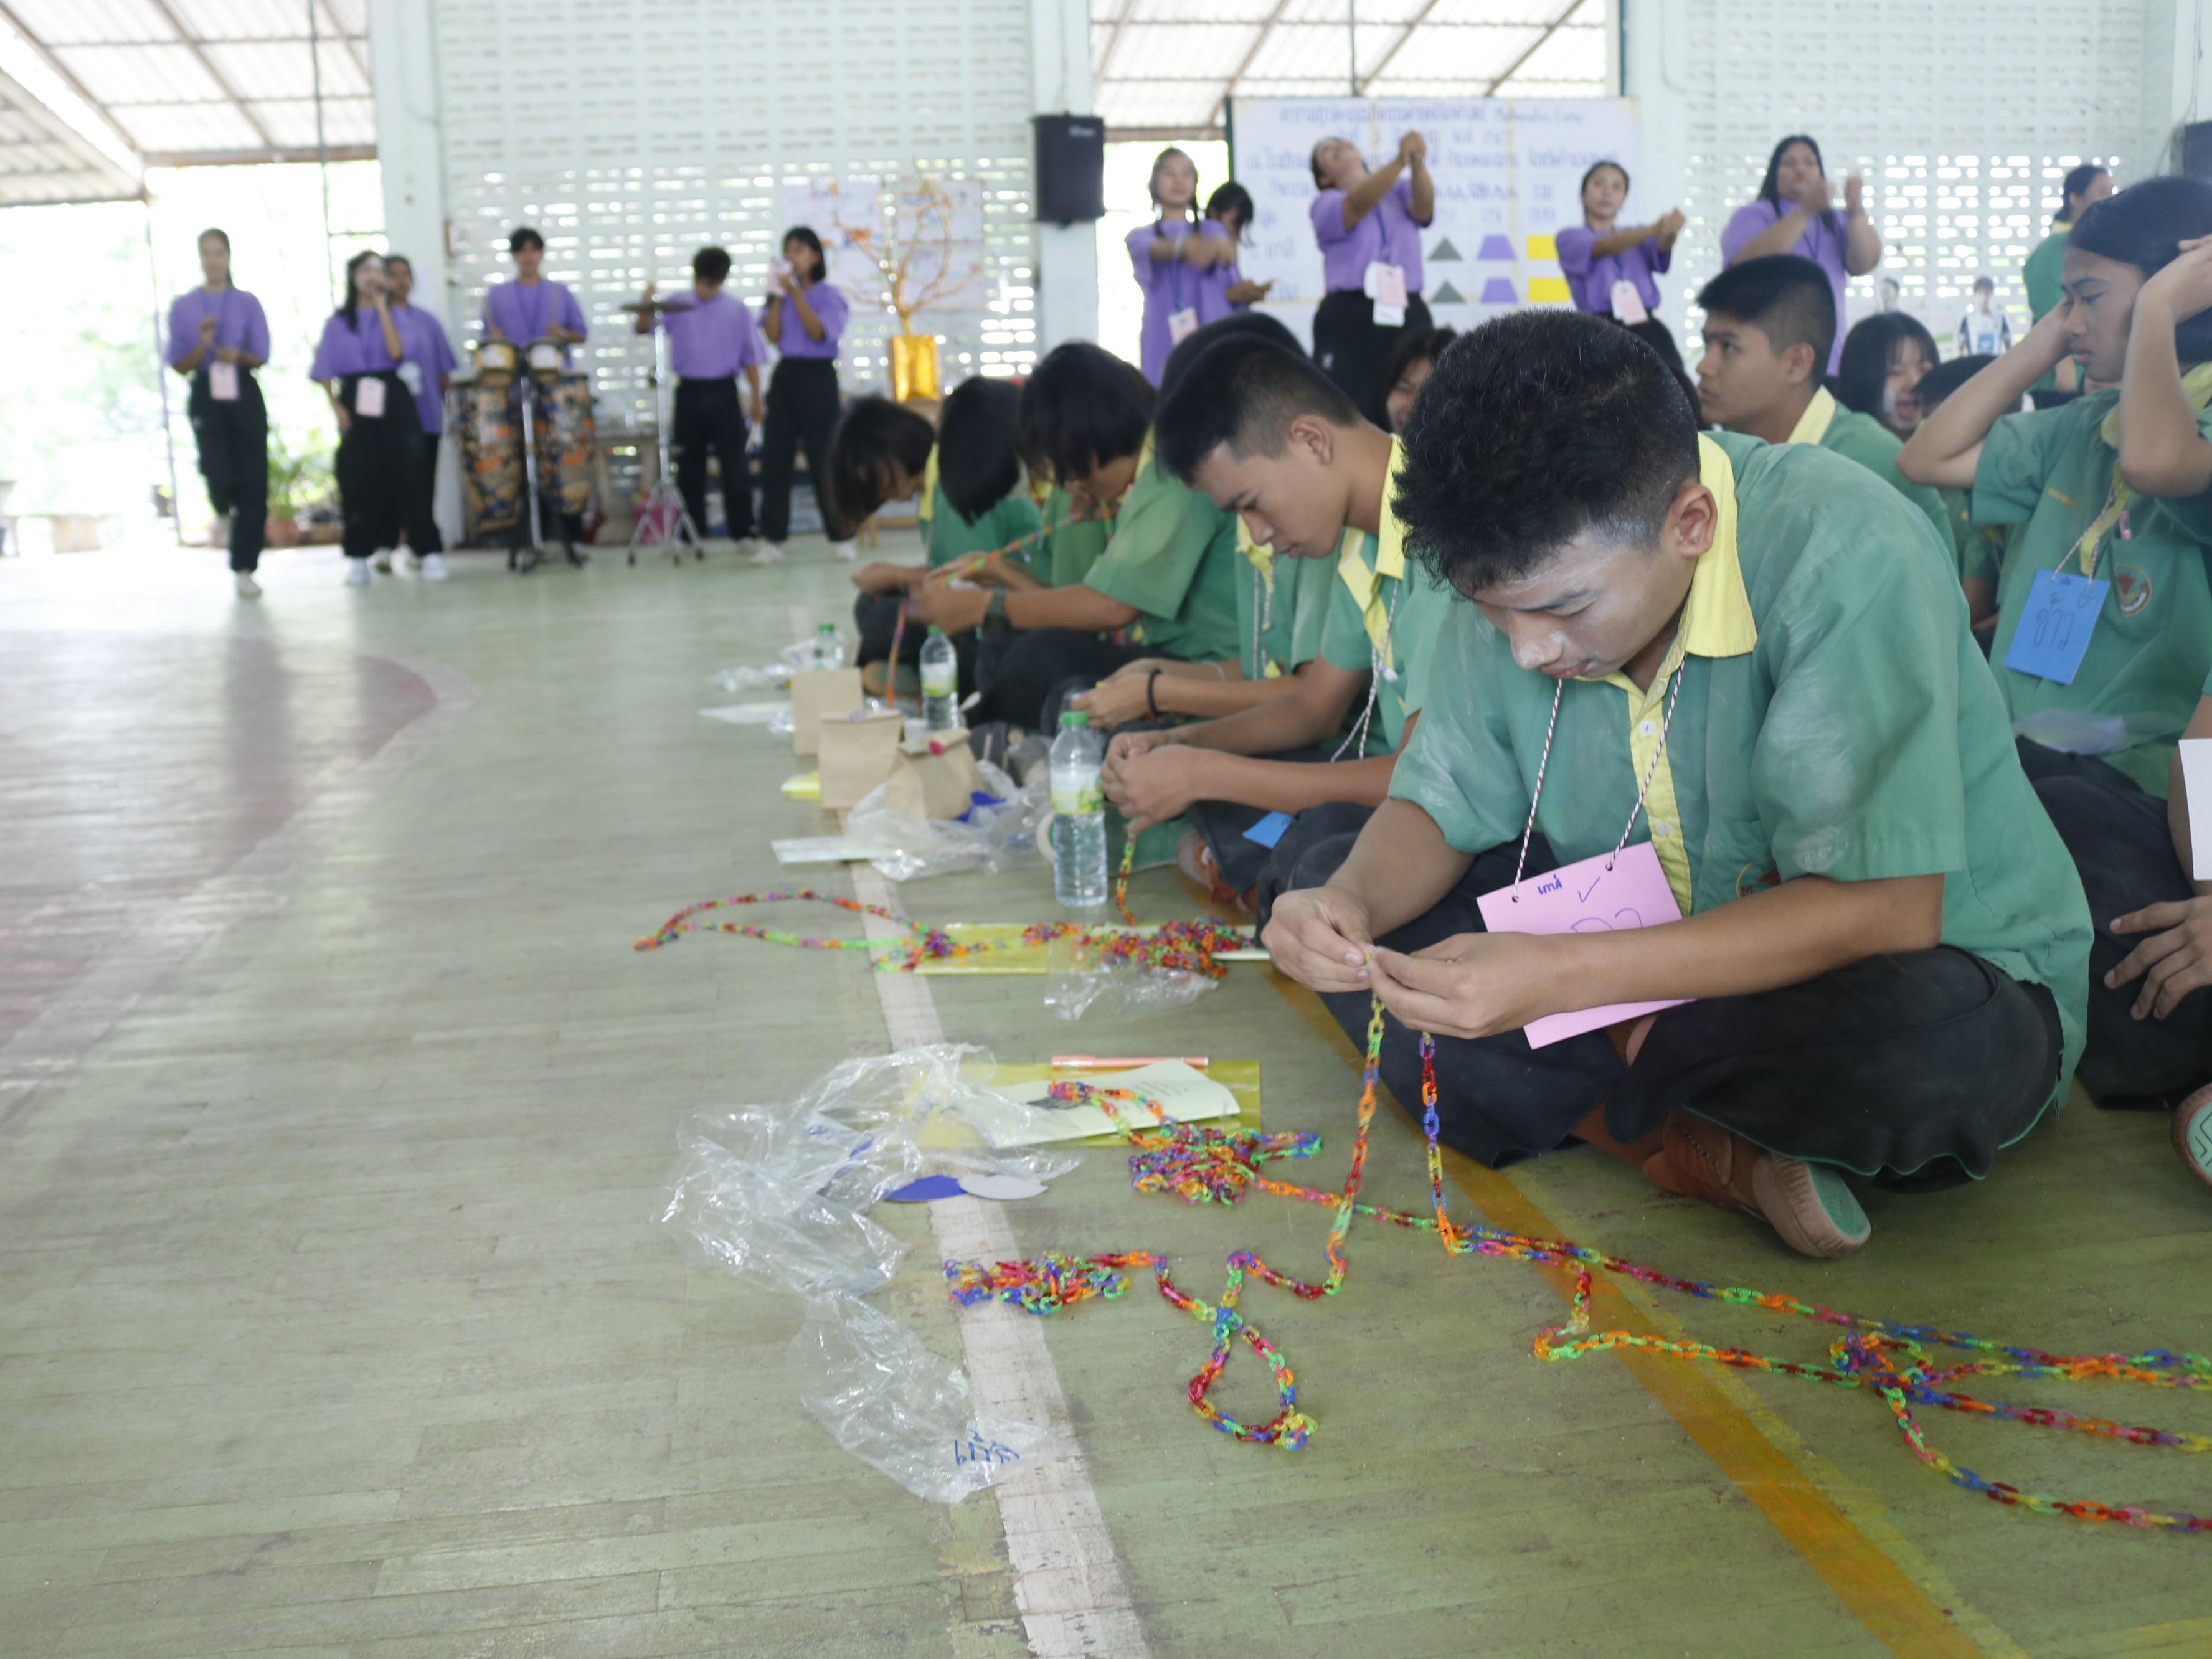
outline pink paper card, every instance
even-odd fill
[[[1516,891],[1510,885],[1479,896],[1478,903],[1486,927],[1492,932],[1542,935],[1615,931],[1681,921],[1681,911],[1649,842],[1627,847],[1618,854],[1599,854],[1520,882]],[[1687,998],[1595,1007],[1542,1017],[1523,1028],[1532,1048],[1541,1048],[1581,1033],[1680,1005]]]

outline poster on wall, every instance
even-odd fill
[[[985,220],[981,185],[978,181],[908,177],[889,191],[890,212],[886,218],[884,186],[876,178],[812,179],[786,185],[786,223],[811,225],[823,241],[830,280],[857,310],[976,311],[986,309],[993,295],[985,275]]]
[[[827,281],[839,289],[854,307],[865,310],[882,309],[882,283],[875,260],[883,234],[882,194],[872,179],[839,179],[817,178],[787,184],[785,189],[785,224],[813,228],[824,249]]]
[[[1246,278],[1275,283],[1267,307],[1310,339],[1310,319],[1323,292],[1322,262],[1310,216],[1316,191],[1309,161],[1316,142],[1332,137],[1349,138],[1373,166],[1394,157],[1401,133],[1419,131],[1427,141],[1436,217],[1423,236],[1425,296],[1437,323],[1464,328],[1522,305],[1571,302],[1553,244],[1558,230],[1580,222],[1578,182],[1593,161],[1615,160],[1635,179],[1641,161],[1641,131],[1634,100],[1623,99],[1346,98],[1235,99],[1229,112],[1232,173],[1255,200],[1255,223],[1240,267]],[[1632,188],[1622,222],[1664,211],[1666,205],[1643,202]]]

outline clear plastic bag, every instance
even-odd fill
[[[801,1402],[845,1449],[927,1501],[951,1504],[1035,1462],[1049,1443],[1044,1430],[1026,1422],[977,1416],[969,1379],[960,1367],[933,1352],[896,1321],[852,1297],[830,1297],[809,1301],[805,1325],[787,1352],[802,1376]]]
[[[848,826],[851,835],[891,850],[871,861],[890,880],[902,881],[960,870],[980,868],[995,873],[1015,864],[1036,859],[1037,825],[1050,816],[1048,779],[1036,779],[1028,789],[1018,788],[1004,771],[987,762],[977,763],[985,789],[996,804],[978,802],[959,820],[925,820],[886,806],[887,786],[873,790],[852,810]]]
[[[1200,973],[1156,969],[1108,957],[1093,946],[1063,938],[1048,946],[1044,1003],[1051,1013],[1069,1022],[1093,1013],[1109,1017],[1164,1012],[1188,1006],[1212,988],[1216,981]]]
[[[772,665],[742,665],[723,669],[710,676],[710,682],[726,691],[733,692],[787,689],[793,671],[790,663],[781,661]]]

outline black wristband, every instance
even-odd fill
[[[1159,708],[1156,700],[1156,686],[1163,671],[1156,667],[1148,672],[1146,681],[1146,694],[1148,711],[1152,718],[1157,720],[1164,718],[1164,713]]]
[[[991,635],[1006,631],[1011,625],[1006,616],[1007,588],[994,586],[988,600],[981,630]]]

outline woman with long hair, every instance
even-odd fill
[[[762,331],[780,354],[769,382],[762,447],[762,545],[751,562],[764,565],[781,562],[788,531],[791,488],[797,453],[803,445],[823,528],[836,558],[854,559],[854,546],[836,514],[829,479],[829,444],[841,410],[836,363],[849,313],[845,295],[826,281],[826,254],[815,230],[799,225],[786,232],[781,260],[770,264],[768,296],[762,314]]]
[[[177,298],[169,312],[167,362],[190,382],[187,410],[220,539],[228,544],[235,590],[240,598],[257,598],[262,592],[254,576],[264,539],[268,489],[267,415],[254,371],[267,361],[270,345],[264,312],[256,296],[236,288],[230,276],[231,246],[226,231],[210,228],[198,238],[203,285]]]
[[[425,455],[422,428],[412,393],[397,370],[408,350],[391,310],[388,283],[383,258],[368,249],[353,256],[345,267],[346,301],[326,320],[309,375],[323,384],[341,433],[335,465],[341,503],[347,585],[365,586],[371,580],[369,561],[376,548],[393,546],[403,527],[412,547],[435,547],[437,534],[419,478]]]
[[[1420,292],[1424,276],[1420,232],[1434,221],[1434,185],[1426,167],[1427,142],[1416,131],[1401,137],[1395,155],[1381,167],[1370,169],[1358,147],[1344,137],[1326,137],[1316,144],[1309,160],[1317,191],[1310,213],[1322,255],[1325,291],[1313,323],[1314,361],[1372,422],[1385,421],[1381,371],[1402,329],[1428,329],[1433,323]]]
[[[1838,325],[1846,315],[1845,285],[1849,276],[1870,273],[1882,258],[1882,245],[1864,207],[1863,179],[1854,173],[1845,179],[1844,209],[1837,210],[1819,146],[1810,136],[1797,134],[1783,138],[1771,153],[1757,198],[1733,213],[1720,238],[1725,265],[1774,254],[1795,254],[1819,264],[1829,277]],[[1843,341],[1840,327],[1826,368],[1832,375],[1839,368]]]
[[[1871,315],[1852,326],[1845,338],[1832,388],[1837,399],[1847,408],[1871,416],[1901,441],[1909,439],[1917,428],[1922,415],[1914,389],[1939,361],[1936,343],[1927,328],[1908,313],[1899,310]]]
[[[1200,273],[1195,298],[1200,328],[1243,311],[1266,297],[1273,283],[1244,279],[1238,267],[1239,248],[1249,244],[1255,210],[1252,197],[1245,187],[1231,180],[1218,187],[1208,198],[1199,235],[1183,242],[1183,258]]]
[[[1147,185],[1155,217],[1131,231],[1126,240],[1136,282],[1144,297],[1139,342],[1140,366],[1147,380],[1157,387],[1170,350],[1200,325],[1199,311],[1200,272],[1186,255],[1186,247],[1200,228],[1197,204],[1198,175],[1194,162],[1185,151],[1170,146],[1156,155]]]

